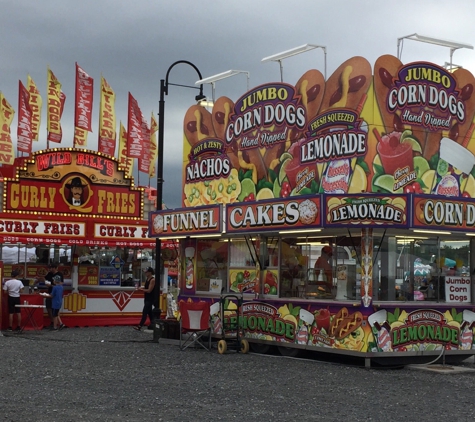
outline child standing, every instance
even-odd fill
[[[53,279],[54,285],[51,294],[45,293],[42,294],[43,296],[51,298],[52,307],[53,325],[53,330],[56,330],[64,328],[64,324],[62,322],[60,315],[60,310],[62,306],[63,298],[63,277],[56,277]]]

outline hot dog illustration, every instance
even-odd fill
[[[184,118],[184,130],[185,136],[191,146],[192,147],[204,139],[216,136],[214,129],[210,112],[205,108],[199,105],[192,105],[187,111]]]
[[[335,121],[331,127],[322,131],[342,131],[346,133],[349,130],[360,133],[367,132],[367,126],[361,127],[362,121],[358,119],[367,97],[367,92],[371,84],[372,79],[370,63],[363,57],[356,56],[342,63],[330,77],[326,83],[321,107],[317,119],[333,111],[342,110],[343,115],[354,115],[354,123],[350,130],[348,123],[344,121]],[[320,178],[320,192],[327,193],[355,193],[365,192],[367,188],[367,179],[366,174],[362,167],[357,164],[357,157],[345,158],[347,157],[332,160],[324,165],[323,169],[319,169]],[[335,113],[332,117],[339,115]]]
[[[361,108],[361,103],[365,101],[366,94],[371,83],[371,65],[365,58],[358,56],[349,59],[340,65],[327,81],[325,86],[325,90],[320,110],[320,114],[324,111],[335,108],[346,108],[355,110]]]

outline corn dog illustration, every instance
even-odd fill
[[[214,104],[211,115],[212,124],[217,138],[221,139],[227,146],[226,153],[230,160],[234,168],[239,168],[238,149],[237,141],[234,139],[229,145],[226,141],[226,129],[230,120],[230,116],[234,110],[234,102],[229,98],[224,96],[217,99]]]

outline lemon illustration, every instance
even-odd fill
[[[383,167],[381,162],[379,154],[375,155],[373,162],[373,170],[376,175],[378,172],[375,166]]]
[[[355,165],[354,171],[350,184],[349,188],[348,193],[357,193],[366,192],[367,186],[367,179],[366,174],[362,167],[358,165]]]
[[[376,186],[384,189],[389,192],[393,192],[393,190],[395,182],[394,178],[392,175],[384,174],[375,179],[374,184]],[[403,193],[403,189],[399,188],[398,190],[393,193]]]
[[[279,179],[279,184],[282,185],[282,183],[283,179],[287,176],[286,167],[288,166],[292,159],[290,158],[286,158],[282,163],[279,172],[278,181]]]
[[[340,205],[341,203],[339,198],[338,198],[333,197],[329,199],[327,203],[327,208],[330,210],[335,207]]]
[[[433,187],[435,183],[435,178],[436,174],[435,170],[428,170],[422,174],[421,179],[423,183],[425,186],[422,187],[424,193],[429,194],[432,190]],[[475,189],[475,184],[474,187]]]
[[[466,193],[472,198],[475,196],[475,178],[471,175],[470,174],[466,180],[463,192]]]
[[[412,130],[407,129],[403,131],[400,138],[400,143],[402,143],[403,142],[405,138],[410,137],[412,137]]]
[[[406,205],[406,201],[402,198],[398,197],[396,198],[394,198],[391,203],[394,206],[403,209],[405,209]]]
[[[285,152],[281,155],[280,160],[280,162],[283,162],[288,159],[292,159],[293,157],[289,152]]]
[[[411,146],[413,151],[417,152],[422,153],[421,145],[419,143],[416,139],[411,136],[407,136],[403,141],[401,136],[401,143],[409,143]]]
[[[273,199],[274,197],[274,195],[271,189],[267,188],[262,188],[257,194],[256,199],[257,201],[265,199]]]
[[[238,195],[238,200],[241,202],[248,196],[252,193],[253,193],[255,197],[256,193],[256,187],[254,183],[251,179],[247,178],[246,178],[241,181],[241,191],[239,197]]]
[[[415,156],[417,157],[414,157],[414,167],[417,171],[417,177],[420,178],[426,172],[427,172],[430,168],[428,161],[424,158],[419,156]]]

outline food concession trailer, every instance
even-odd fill
[[[243,294],[244,300],[241,325],[253,351],[265,352],[274,345],[284,354],[296,354],[303,349],[364,358],[367,364],[428,361],[444,353],[447,359],[460,360],[474,354],[475,307],[473,287],[475,203],[475,139],[473,135],[475,112],[475,78],[465,68],[451,72],[435,64],[424,62],[402,63],[394,56],[384,55],[372,65],[363,57],[353,57],[342,63],[326,81],[318,69],[307,70],[294,85],[277,82],[261,85],[245,93],[235,102],[226,96],[217,99],[211,111],[199,105],[190,106],[184,119],[183,208],[149,213],[149,236],[180,240],[180,300],[219,303],[222,294]],[[215,334],[219,336],[222,324],[218,311],[213,316]],[[224,318],[238,318],[228,302]]]
[[[133,178],[127,176],[126,171],[114,157],[88,150],[69,148],[55,148],[33,153],[30,158],[16,158],[14,166],[2,166],[2,211],[0,215],[0,260],[3,265],[2,282],[9,278],[12,270],[19,270],[25,287],[21,300],[32,304],[43,304],[44,298],[37,293],[44,287],[44,276],[48,273],[48,263],[57,262],[65,280],[65,289],[62,314],[65,325],[73,326],[134,325],[140,317],[143,305],[143,294],[136,291],[136,286],[144,281],[143,268],[156,265],[154,255],[156,242],[148,237],[148,211],[156,208],[151,189],[134,186]],[[174,242],[162,242],[162,254],[165,258],[164,274],[176,267],[176,254]],[[2,289],[2,328],[6,328],[8,323],[6,299]],[[71,195],[74,184],[82,187],[80,202],[73,205]],[[37,313],[38,325],[43,326],[43,316]],[[165,277],[162,287],[166,293],[168,281]],[[49,325],[48,317],[44,314],[44,324]]]

